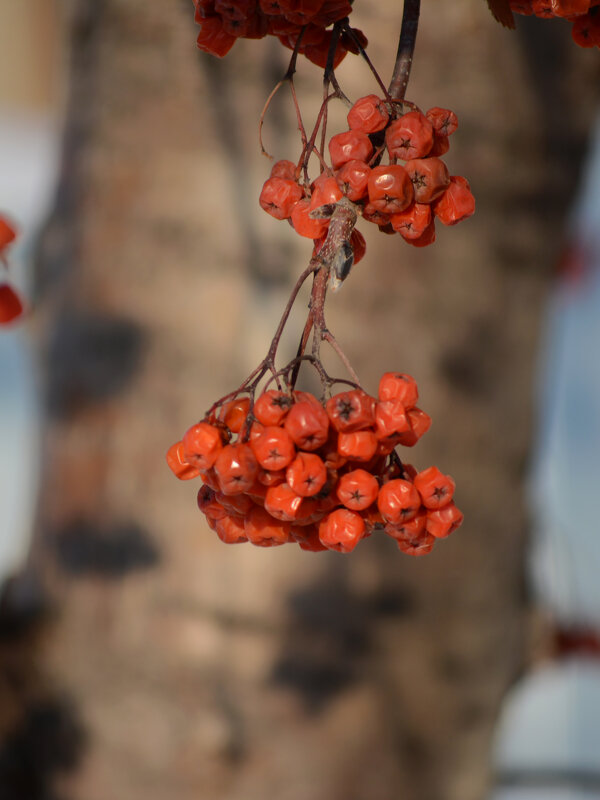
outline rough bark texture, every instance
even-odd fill
[[[36,764],[35,747],[48,754],[34,786],[26,770],[6,773],[23,797],[249,800],[390,800],[474,800],[482,797],[489,778],[488,747],[501,695],[525,664],[527,608],[523,587],[525,532],[523,478],[532,430],[531,390],[543,298],[562,243],[562,232],[589,121],[595,60],[572,47],[566,27],[539,22],[535,37],[555,35],[552,64],[562,65],[559,78],[529,68],[532,40],[496,27],[482,3],[432,0],[424,5],[408,97],[426,108],[438,104],[456,109],[461,124],[447,158],[452,173],[467,175],[479,203],[476,218],[454,229],[440,229],[436,245],[421,251],[361,226],[368,239],[368,255],[329,305],[329,323],[370,389],[384,370],[400,369],[416,376],[434,427],[413,455],[417,467],[434,463],[456,478],[464,528],[423,561],[401,556],[393,542],[372,537],[351,556],[306,554],[295,548],[225,547],[208,531],[195,507],[195,487],[172,479],[163,461],[166,449],[219,396],[234,388],[264,354],[290,286],[309,258],[311,244],[261,212],[255,198],[270,166],[257,152],[257,121],[262,102],[285,68],[286,56],[276,41],[240,42],[222,63],[195,52],[191,4],[130,0],[80,0],[73,13],[71,91],[61,190],[40,256],[40,345],[44,350],[49,393],[45,488],[35,557],[44,577],[53,614],[23,641],[0,650],[3,764]],[[372,56],[386,77],[395,56],[393,3],[355,2],[356,23],[372,40]],[[266,121],[265,138],[279,159],[299,153],[290,103],[282,91]],[[342,86],[353,98],[376,90],[359,60],[349,57],[338,73]],[[320,89],[317,68],[301,62],[297,85],[308,116],[317,106]],[[303,307],[286,346],[292,355],[303,321]],[[17,697],[8,715],[3,697]]]

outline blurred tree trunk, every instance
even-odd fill
[[[461,125],[447,159],[452,172],[468,176],[478,200],[477,217],[456,229],[440,230],[436,245],[422,252],[368,230],[368,256],[331,304],[329,323],[372,391],[381,372],[395,368],[415,374],[434,427],[413,458],[419,469],[433,463],[454,475],[466,521],[463,530],[421,562],[400,555],[392,541],[369,539],[350,557],[305,554],[296,549],[229,548],[214,539],[195,509],[195,486],[174,482],[164,465],[164,452],[213,401],[240,383],[264,352],[290,286],[309,256],[310,244],[295,241],[289,228],[261,215],[255,198],[270,166],[258,154],[256,123],[264,99],[286,66],[277,41],[240,42],[222,63],[195,52],[192,3],[153,4],[139,0],[78,0],[72,14],[71,92],[60,193],[40,254],[40,342],[47,366],[49,423],[38,553],[57,612],[43,647],[44,669],[70,694],[86,727],[87,756],[62,787],[68,796],[101,800],[116,793],[131,800],[191,799],[388,800],[476,800],[486,790],[489,740],[502,693],[524,664],[526,608],[522,587],[524,539],[523,476],[532,428],[531,387],[540,314],[547,283],[555,263],[593,105],[590,54],[573,51],[567,30],[540,24],[535,36],[557,35],[553,61],[563,67],[546,101],[523,57],[530,44],[495,25],[483,3],[425,3],[409,96],[425,108],[438,104],[456,109]],[[356,24],[369,34],[375,60],[386,73],[393,62],[396,3],[355,3]],[[282,91],[264,130],[277,158],[297,156],[293,116]],[[352,98],[376,90],[356,58],[339,70],[341,83]],[[302,62],[297,83],[306,108],[314,108],[321,90],[318,70]],[[552,121],[552,140],[569,143],[548,168],[547,115],[553,107],[564,112]]]

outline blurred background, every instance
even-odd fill
[[[424,2],[408,97],[424,108],[438,105],[455,109],[461,124],[446,158],[451,173],[467,176],[478,202],[476,217],[455,228],[439,230],[435,246],[419,250],[365,228],[368,255],[328,305],[328,323],[371,392],[384,370],[414,374],[433,427],[411,456],[418,469],[434,464],[455,478],[465,525],[424,560],[401,555],[391,539],[371,537],[352,556],[307,553],[295,548],[226,547],[209,531],[196,507],[194,486],[176,481],[165,466],[164,452],[217,398],[237,387],[265,353],[291,286],[310,256],[310,244],[260,210],[256,198],[271,166],[258,150],[258,118],[265,99],[286,68],[289,55],[275,40],[239,41],[223,62],[196,51],[192,2],[153,4],[139,0],[0,0],[0,210],[16,222],[22,236],[11,252],[13,273],[34,309],[25,324],[0,334],[0,800],[192,799],[278,800],[476,800],[519,779],[493,734],[504,696],[529,669],[553,662],[557,624],[593,626],[600,612],[558,600],[549,575],[561,575],[561,559],[546,558],[534,594],[526,578],[529,531],[549,528],[529,524],[526,497],[536,430],[545,430],[535,389],[540,349],[550,354],[543,331],[562,253],[571,266],[581,230],[572,215],[598,106],[600,63],[597,52],[576,48],[566,23],[520,18],[516,34],[495,24],[482,0]],[[351,16],[372,42],[368,51],[385,80],[393,67],[400,16],[396,2],[360,0]],[[290,96],[282,89],[272,105],[262,133],[275,158],[298,158],[299,144]],[[302,110],[310,120],[318,109],[322,81],[318,68],[301,60],[296,83]],[[350,55],[339,69],[339,82],[352,99],[377,90],[364,64]],[[305,317],[305,294],[291,320],[282,356],[293,357]],[[555,476],[541,481],[528,508],[543,509]],[[344,129],[344,109],[331,116],[331,133]],[[552,541],[573,531],[563,523]],[[572,518],[567,498],[562,522]]]

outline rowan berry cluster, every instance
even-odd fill
[[[411,448],[430,427],[430,417],[417,406],[418,392],[415,380],[404,373],[385,373],[380,381],[377,399],[357,388],[338,393],[322,404],[313,394],[299,391],[266,390],[255,401],[250,397],[236,398],[193,426],[167,452],[167,463],[178,478],[185,480],[201,477],[203,484],[198,493],[198,504],[211,527],[224,543],[250,542],[259,546],[274,546],[296,541],[302,549],[314,551],[332,550],[352,552],[360,540],[380,530],[395,539],[401,551],[417,556],[430,552],[437,538],[445,538],[461,524],[463,516],[453,502],[454,481],[434,467],[418,472],[410,465],[402,463],[395,450],[399,444]]]
[[[475,209],[475,202],[466,178],[451,175],[441,156],[449,150],[449,137],[458,127],[457,115],[451,110],[435,107],[424,113],[414,107],[406,113],[399,113],[405,105],[372,94],[361,98],[352,106],[347,116],[349,129],[330,138],[328,147],[332,167],[323,164],[323,173],[309,185],[302,180],[302,159],[298,166],[290,161],[279,161],[273,166],[270,177],[263,186],[259,201],[262,208],[277,219],[287,219],[298,234],[316,240],[317,252],[326,235],[333,208],[343,198],[353,203],[357,213],[387,233],[399,233],[406,242],[420,248],[435,241],[435,219],[446,225],[454,225],[472,215]],[[364,253],[364,238],[355,231],[352,242],[355,264]],[[390,163],[380,163],[386,151]]]
[[[201,29],[196,42],[199,48],[219,57],[225,56],[238,38],[260,39],[268,35],[276,36],[284,46],[303,54],[311,61],[321,67],[325,67],[332,38],[332,31],[325,28],[349,15],[353,9],[349,0],[194,0],[196,22]],[[367,44],[367,40],[360,30],[352,29],[352,35],[344,33],[336,44],[334,66],[338,65],[348,52],[359,53],[357,42],[364,48]]]
[[[23,302],[16,291],[10,283],[5,279],[0,278],[0,325],[8,325],[20,317],[24,312]],[[13,226],[4,217],[0,216],[0,267],[4,272],[8,273],[8,263],[5,252],[8,246],[12,244],[16,237],[16,232]]]
[[[510,0],[510,7],[513,12],[525,15],[534,15],[541,18],[561,18],[573,23],[572,30],[572,37],[579,46],[586,47],[600,47],[600,0]]]

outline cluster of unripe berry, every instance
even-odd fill
[[[475,201],[465,177],[451,176],[441,156],[449,150],[449,137],[458,127],[457,116],[450,110],[434,107],[424,113],[415,109],[396,117],[396,104],[387,102],[375,95],[359,98],[347,115],[349,130],[332,136],[329,142],[331,169],[326,169],[309,187],[300,182],[301,169],[288,160],[275,163],[259,197],[262,208],[277,219],[288,219],[298,234],[319,241],[326,235],[329,221],[322,209],[332,206],[344,197],[353,203],[358,213],[387,233],[398,233],[413,246],[425,246],[435,241],[435,219],[446,225],[454,225],[472,215],[475,209]],[[380,164],[385,150],[389,157],[389,164]],[[364,253],[364,240],[360,236],[360,248]]]
[[[196,41],[199,48],[219,57],[225,56],[238,38],[260,39],[270,34],[275,36],[288,48],[297,50],[318,66],[325,68],[333,31],[325,29],[335,22],[348,16],[353,9],[349,0],[195,0],[195,21],[202,27]],[[367,39],[361,31],[354,29],[351,36],[343,32],[336,46],[333,67],[337,66],[348,52],[358,53],[357,41],[363,49],[367,44]]]
[[[565,19],[573,23],[572,36],[575,42],[581,47],[600,47],[600,0],[510,0],[511,10],[518,14],[533,15],[543,18],[560,18]]]
[[[411,448],[430,427],[430,417],[416,406],[418,395],[415,379],[402,373],[385,373],[381,379],[377,399],[358,389],[340,392],[321,404],[314,395],[304,392],[265,391],[254,403],[246,397],[231,401],[214,414],[194,425],[167,452],[167,461],[174,474],[183,481],[199,477],[204,481],[198,493],[198,505],[221,540],[227,543],[250,542],[259,546],[273,546],[296,541],[303,550],[351,552],[361,540],[379,529],[395,539],[402,552],[419,556],[430,552],[437,538],[445,538],[461,524],[463,516],[453,502],[454,481],[433,466],[421,472],[401,462],[394,449],[400,444]]]
[[[0,325],[8,325],[23,315],[24,311],[23,303],[13,286],[0,276]],[[16,231],[10,223],[4,217],[0,216],[0,272],[3,270],[8,272],[8,262],[4,251],[12,244],[16,237]]]

